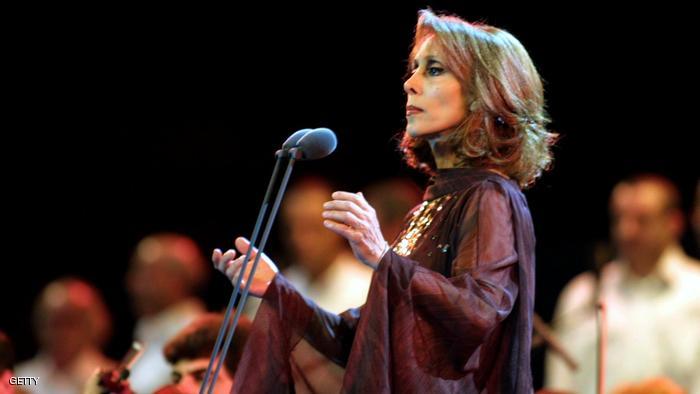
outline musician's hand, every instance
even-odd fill
[[[230,249],[223,254],[220,249],[215,249],[212,256],[212,260],[216,269],[224,273],[231,280],[234,285],[237,281],[241,270],[243,261],[250,245],[249,241],[242,237],[238,237],[234,243],[240,254],[238,257],[236,251]],[[257,297],[262,297],[277,273],[278,269],[272,260],[263,253],[258,264],[250,289],[250,294]],[[249,278],[258,249],[254,249],[251,254],[250,260],[246,268],[246,272],[241,287],[241,293]]]
[[[353,193],[338,191],[332,194],[333,200],[325,203],[323,212],[324,226],[347,239],[356,257],[365,264],[375,268],[388,247],[388,243],[384,240],[375,211],[369,204],[361,193]]]
[[[100,394],[104,393],[127,394],[134,394],[130,387],[128,380],[121,380],[118,371],[113,369],[106,369],[96,368],[86,382],[83,388],[83,394]]]

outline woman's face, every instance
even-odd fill
[[[413,62],[411,76],[404,82],[404,89],[407,94],[407,104],[406,111],[407,125],[406,129],[411,137],[417,137],[434,135],[451,129],[457,126],[466,116],[466,110],[462,93],[461,85],[455,75],[445,67],[444,57],[437,46],[432,44],[433,40],[432,35],[420,43]]]

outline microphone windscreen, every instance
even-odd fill
[[[297,131],[287,138],[287,139],[283,144],[282,149],[284,150],[288,150],[296,146],[297,145],[299,140],[312,130],[311,128],[306,128]]]
[[[325,157],[331,154],[337,148],[337,139],[334,132],[327,128],[318,128],[312,130],[302,137],[298,142],[298,148],[302,153],[302,160],[313,160]]]

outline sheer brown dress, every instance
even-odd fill
[[[511,393],[531,393],[530,347],[534,292],[534,232],[527,203],[516,182],[486,170],[458,168],[438,171],[424,195],[424,201],[409,214],[403,231],[380,262],[373,276],[367,300],[364,305],[338,315],[325,311],[298,293],[282,275],[277,275],[265,293],[235,377],[233,392],[240,393]]]

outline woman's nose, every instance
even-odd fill
[[[404,90],[407,94],[411,95],[420,94],[421,88],[421,84],[420,77],[418,72],[414,72],[404,83]]]

